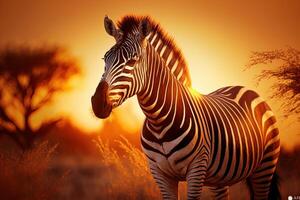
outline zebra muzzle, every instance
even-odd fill
[[[108,99],[108,83],[105,81],[101,81],[97,87],[95,94],[93,95],[91,99],[93,112],[94,112],[95,116],[102,119],[107,118],[110,114],[112,110],[112,106]]]

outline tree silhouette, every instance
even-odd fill
[[[0,52],[0,134],[7,135],[12,139],[24,150],[32,147],[35,140],[49,131],[60,119],[54,119],[41,122],[41,126],[34,129],[30,119],[35,113],[45,107],[53,98],[57,93],[66,90],[68,87],[67,81],[72,77],[80,73],[79,68],[75,60],[71,58],[63,48],[57,47],[51,47],[47,46],[34,48],[27,46],[20,46],[22,47],[6,48]]]
[[[289,48],[270,51],[253,52],[250,58],[250,62],[245,66],[248,68],[259,65],[275,65],[270,69],[266,69],[261,71],[257,78],[258,83],[266,79],[275,79],[274,83],[272,84],[272,88],[274,91],[273,95],[271,95],[271,98],[278,98],[283,100],[282,106],[285,112],[285,116],[289,116],[291,114],[300,114],[300,51],[290,47]]]

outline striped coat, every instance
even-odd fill
[[[188,199],[199,199],[204,185],[210,186],[216,199],[228,198],[228,187],[233,184],[246,179],[253,198],[258,199],[266,199],[274,194],[269,193],[270,188],[277,188],[276,182],[273,177],[280,150],[279,134],[274,115],[267,103],[255,92],[244,87],[238,86],[225,87],[206,95],[202,95],[191,88],[191,82],[188,68],[180,51],[173,42],[163,31],[158,24],[146,17],[127,16],[121,20],[116,28],[110,19],[105,18],[106,31],[115,37],[117,42],[105,55],[106,68],[95,94],[92,99],[93,109],[96,115],[102,118],[108,117],[112,109],[120,105],[129,97],[137,95],[140,106],[146,117],[141,136],[142,148],[149,161],[150,170],[160,189],[164,199],[178,199],[178,181],[188,181]]]

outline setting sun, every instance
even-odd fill
[[[255,198],[269,199],[281,196],[285,198],[289,196],[295,199],[299,197],[299,174],[298,170],[300,151],[299,91],[300,19],[300,1],[295,0],[287,1],[276,0],[258,1],[171,1],[102,0],[98,1],[68,0],[20,1],[0,1],[0,194],[3,199],[154,199],[168,198],[173,199],[210,199],[211,195],[243,199],[250,194]],[[278,185],[278,173],[282,184]],[[247,182],[247,188],[240,182]]]
[[[209,93],[218,88],[229,85],[244,85],[251,88],[257,88],[254,78],[258,71],[254,70],[244,71],[251,51],[279,48],[289,45],[296,47],[300,46],[300,41],[297,33],[299,29],[296,18],[298,11],[299,5],[296,1],[286,2],[275,1],[268,5],[254,2],[242,4],[236,4],[197,2],[190,2],[183,5],[179,3],[160,3],[159,9],[155,8],[157,3],[153,2],[146,7],[141,3],[128,2],[121,7],[122,1],[97,3],[93,1],[83,5],[79,2],[73,3],[72,9],[68,8],[68,3],[60,3],[59,7],[53,1],[45,1],[33,4],[21,5],[13,1],[2,6],[2,16],[7,19],[9,23],[15,26],[10,26],[2,20],[1,45],[26,42],[34,45],[40,42],[57,42],[66,45],[74,55],[78,57],[82,66],[83,76],[73,90],[57,97],[57,102],[39,113],[35,118],[47,117],[57,114],[64,114],[71,118],[76,125],[90,131],[98,130],[101,126],[102,122],[94,117],[91,107],[91,98],[101,77],[104,67],[103,57],[105,53],[115,42],[113,38],[105,33],[103,22],[103,18],[107,14],[115,21],[119,20],[124,14],[132,13],[132,7],[139,11],[135,14],[150,14],[154,20],[158,20],[163,28],[174,40],[177,45],[182,51],[190,70],[193,88],[204,94]],[[124,122],[131,127],[140,127],[144,117],[134,97],[122,108],[118,108],[118,112],[122,113],[128,110],[133,113]],[[289,132],[282,136],[283,143],[287,144],[288,138],[298,138],[293,133],[295,129],[289,127],[289,121],[280,125]],[[263,98],[268,98],[267,87],[261,86],[256,89],[264,94]],[[22,30],[22,37],[16,33]],[[24,28],[28,25],[35,28]],[[29,15],[25,10],[31,10]],[[244,17],[239,17],[242,12]],[[31,20],[38,17],[39,20]],[[62,12],[63,16],[57,15]],[[168,10],[169,14],[163,11]],[[116,7],[111,5],[121,5]],[[15,12],[10,12],[11,8]],[[267,14],[264,9],[268,9]]]

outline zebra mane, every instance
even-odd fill
[[[126,37],[126,35],[134,32],[138,30],[139,25],[142,20],[146,19],[150,22],[150,26],[152,30],[147,38],[149,42],[156,50],[159,54],[165,61],[167,66],[171,71],[172,73],[177,79],[180,82],[184,85],[190,87],[191,85],[191,81],[188,67],[181,51],[177,46],[172,38],[161,28],[160,24],[156,22],[147,16],[140,17],[132,15],[127,15],[120,20],[117,24],[118,28],[123,32],[123,36]]]

